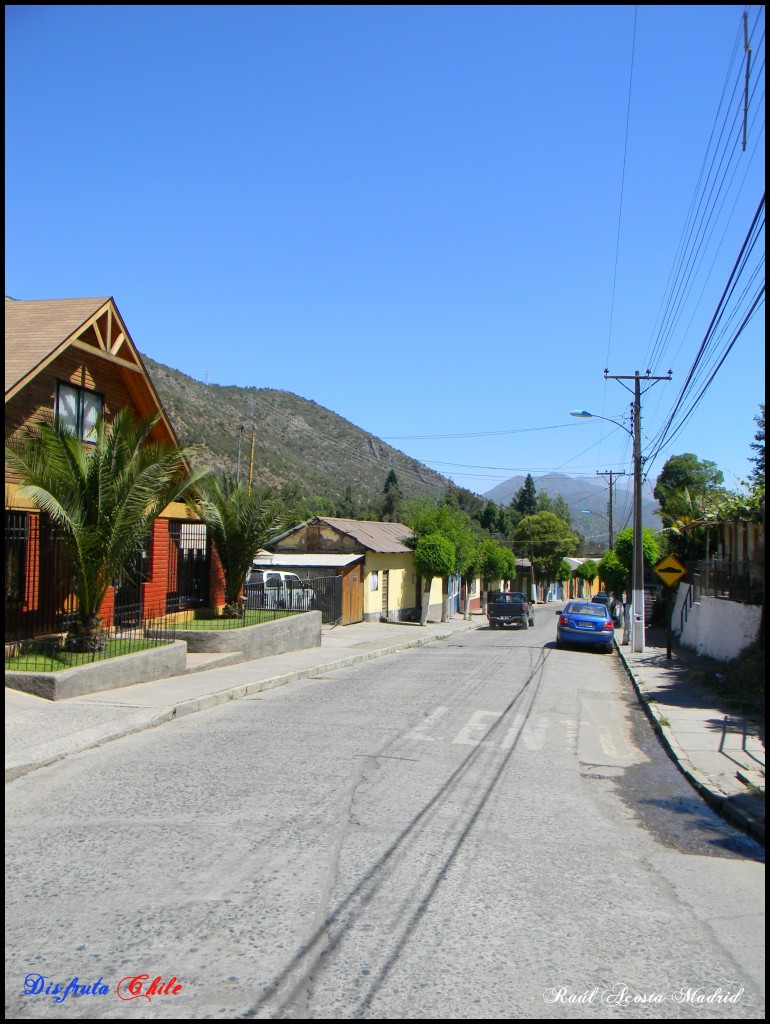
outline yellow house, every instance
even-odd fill
[[[293,571],[306,580],[337,576],[342,584],[340,624],[362,621],[401,621],[418,619],[421,601],[420,580],[414,573],[413,551],[403,542],[412,536],[410,528],[400,523],[375,522],[325,517],[314,517],[271,541],[266,547],[273,567]],[[431,615],[441,616],[441,579],[432,581],[430,605]],[[267,561],[263,556],[255,564]]]

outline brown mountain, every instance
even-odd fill
[[[216,468],[237,476],[240,462],[240,478],[248,481],[251,464],[253,482],[274,485],[296,483],[307,496],[318,496],[338,502],[349,484],[354,501],[363,505],[381,496],[388,472],[394,470],[405,499],[441,494],[450,482],[444,477],[320,405],[289,392],[272,389],[204,384],[143,354],[142,359],[181,443],[198,443],[206,448],[207,461]]]

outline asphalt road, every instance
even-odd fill
[[[709,811],[662,752],[614,655],[554,648],[555,618],[547,606],[538,609],[535,629],[472,632],[240,700],[67,759],[7,785],[6,1015],[15,1018],[347,1019],[352,1018],[764,1018],[764,850]],[[75,996],[73,985],[96,989]]]

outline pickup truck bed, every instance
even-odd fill
[[[487,606],[487,616],[489,625],[492,629],[509,625],[517,625],[525,629],[530,625],[534,625],[534,615],[533,606],[524,594],[516,592],[500,592],[490,595]]]

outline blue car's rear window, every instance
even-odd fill
[[[593,603],[587,603],[585,604],[569,604],[565,610],[565,614],[580,615],[586,615],[601,618],[606,618],[606,609],[601,605]]]

